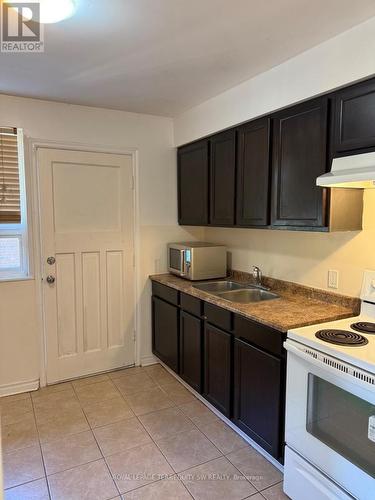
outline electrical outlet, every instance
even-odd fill
[[[328,273],[328,286],[329,288],[338,289],[339,272],[336,270],[329,270]]]

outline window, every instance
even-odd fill
[[[22,130],[9,127],[0,127],[0,280],[18,279],[28,276],[27,218],[25,184],[23,138]]]

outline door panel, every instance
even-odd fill
[[[234,422],[269,453],[276,458],[280,458],[281,432],[281,408],[282,360],[256,348],[238,339],[235,339],[234,372]]]
[[[77,354],[78,350],[77,329],[76,292],[76,278],[75,257],[72,253],[69,254],[56,254],[56,279],[58,280],[56,285],[57,301],[57,329],[59,352],[60,356],[72,355]]]
[[[41,212],[43,278],[47,363],[47,379],[49,383],[134,364],[134,307],[133,226],[134,212],[133,203],[132,160],[130,156],[51,149],[39,149],[38,154]],[[56,257],[56,265],[47,265],[48,256]],[[46,280],[47,274],[55,277],[54,284],[48,284]]]
[[[229,131],[215,135],[210,140],[211,147],[210,164],[210,224],[214,225],[233,226],[235,215],[235,181],[236,159],[236,133],[234,129]]]
[[[205,340],[204,344],[205,350],[205,365],[204,394],[205,398],[219,409],[225,416],[230,417],[231,409],[231,363],[232,335],[206,323],[205,328]]]
[[[186,312],[181,311],[180,316],[180,376],[191,386],[198,392],[201,392],[202,388],[202,320]]]
[[[157,297],[153,297],[153,317],[152,321],[153,333],[153,353],[173,370],[178,374],[179,334],[179,308]]]
[[[238,159],[237,182],[237,217],[236,224],[242,226],[266,226],[269,222],[269,189],[270,167],[270,118],[262,118],[239,128],[238,135]]]
[[[325,203],[325,190],[316,186],[316,178],[327,171],[327,150],[328,102],[327,98],[322,98],[289,108],[279,113],[274,119],[272,180],[272,226],[291,226],[314,227],[324,226],[326,222]]]
[[[342,152],[364,148],[375,148],[375,80],[369,81],[344,89],[336,94],[335,99],[334,111],[335,115],[334,141],[334,152]]]
[[[124,346],[124,338],[122,334],[123,324],[124,326],[123,307],[124,300],[123,279],[123,252],[119,251],[111,251],[106,252],[107,264],[107,285],[108,337],[108,347]]]
[[[207,225],[209,221],[208,182],[209,173],[208,154],[208,140],[203,140],[193,144],[178,149],[178,198],[179,224],[184,225]]]

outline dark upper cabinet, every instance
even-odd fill
[[[237,173],[236,223],[240,226],[266,226],[269,222],[269,200],[270,158],[270,118],[263,118],[240,127],[238,131]]]
[[[209,181],[209,145],[208,140],[203,140],[178,149],[178,208],[179,224],[184,225],[207,225],[209,221],[209,201],[208,197]]]
[[[192,387],[198,392],[202,393],[202,349],[203,335],[202,320],[184,311],[180,312],[180,376]]]
[[[178,374],[179,368],[178,360],[179,342],[179,308],[176,306],[154,296],[152,299],[152,341],[153,353]]]
[[[316,186],[316,178],[330,170],[332,157],[375,150],[375,78],[282,110],[184,146],[178,147],[178,201],[179,225],[238,227],[260,227],[272,229],[283,229],[321,231],[342,231],[362,229],[363,196],[346,189],[326,189]]]
[[[232,335],[207,323],[206,322],[204,334],[204,363],[205,367],[204,376],[204,389],[203,394],[206,399],[222,412],[225,416],[230,417],[231,411],[231,362],[232,340]]]
[[[333,153],[339,153],[358,149],[375,147],[375,81],[371,80],[340,91],[336,93],[334,101],[334,126]]]
[[[326,225],[326,215],[325,190],[316,186],[316,178],[327,171],[327,144],[328,122],[328,98],[319,98],[287,109],[275,115],[273,122],[272,192],[271,225],[276,226],[317,227]]]
[[[241,340],[236,338],[234,342],[234,397],[233,420],[235,424],[274,457],[279,459],[282,454],[283,399],[284,369],[284,361]]]
[[[230,130],[225,132],[218,134],[210,138],[210,224],[228,226],[234,225],[235,219],[235,183],[236,161],[236,134],[235,130]]]

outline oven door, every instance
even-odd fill
[[[375,485],[375,387],[371,376],[366,380],[359,379],[345,363],[323,355],[296,342],[288,340],[285,345],[288,352],[287,369],[286,434],[286,444],[356,498],[363,500],[374,499]]]

